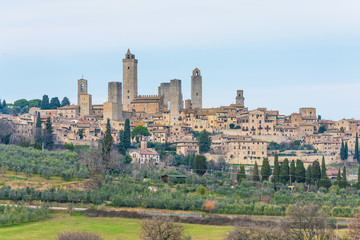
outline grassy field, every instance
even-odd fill
[[[136,219],[114,218],[92,218],[81,216],[72,216],[61,214],[57,214],[53,216],[53,218],[48,220],[6,227],[0,227],[0,240],[49,240],[53,239],[55,240],[58,233],[64,230],[68,230],[87,231],[96,233],[107,240],[128,240],[139,239],[138,234],[140,220]],[[232,227],[200,225],[192,224],[184,224],[186,235],[191,235],[192,239],[201,240],[212,240],[223,239],[226,234],[231,231]]]

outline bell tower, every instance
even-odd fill
[[[86,79],[80,78],[82,79],[78,79],[78,100],[77,104],[80,105],[80,95],[88,94],[88,83]]]
[[[123,107],[124,111],[130,111],[130,104],[132,100],[138,96],[138,88],[137,67],[138,61],[133,53],[132,55],[129,49],[125,55],[125,57],[123,60]]]

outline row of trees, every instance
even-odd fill
[[[271,181],[275,183],[281,183],[285,185],[289,183],[297,182],[302,183],[317,185],[321,187],[329,188],[331,186],[331,182],[326,173],[326,169],[324,157],[323,156],[321,167],[317,160],[313,162],[313,164],[308,166],[306,171],[304,165],[301,160],[292,161],[289,167],[289,162],[287,158],[285,158],[281,165],[279,165],[278,156],[276,153],[274,160],[273,172],[271,169],[268,159],[264,157],[260,173],[257,162],[255,162],[252,177],[252,181],[268,181],[270,176],[272,176]],[[238,183],[239,182],[246,178],[245,168],[241,164],[237,176]]]
[[[47,218],[49,213],[49,206],[48,204],[44,204],[39,208],[29,208],[21,205],[17,206],[0,206],[0,222],[3,227],[10,225],[18,224],[35,220],[44,219],[42,218]]]
[[[62,99],[61,104],[58,97],[53,97],[50,101],[48,95],[43,95],[41,102],[39,107],[44,110],[51,109],[56,109],[60,107],[67,106],[65,105],[70,105],[70,101],[69,98],[65,97]]]
[[[42,151],[11,145],[0,145],[0,166],[3,171],[9,170],[16,172],[14,173],[22,172],[29,176],[33,174],[38,174],[47,179],[51,178],[53,176],[59,176],[67,181],[74,177],[81,179],[89,177],[89,172],[84,164],[79,163],[79,159],[77,153],[67,152],[58,152]]]
[[[47,119],[45,125],[45,129],[42,129],[42,123],[40,114],[38,111],[35,128],[35,139],[34,148],[41,150],[43,147],[48,150],[52,150],[54,146],[54,142],[53,129],[50,116]]]
[[[348,158],[348,144],[347,142],[344,144],[343,140],[341,145],[340,152],[340,156],[341,160],[347,160]]]
[[[53,97],[50,101],[48,95],[44,95],[42,99],[33,99],[29,100],[23,99],[16,100],[13,104],[11,108],[8,108],[8,106],[5,100],[1,101],[0,99],[0,113],[18,115],[16,114],[21,114],[28,113],[30,108],[35,107],[37,107],[43,109],[57,109],[58,107],[62,107],[68,105],[70,105],[70,101],[68,97],[64,97],[60,103],[60,101],[58,97]]]

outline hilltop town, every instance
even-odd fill
[[[344,119],[338,121],[326,120],[317,115],[316,109],[312,107],[304,107],[289,115],[283,115],[277,110],[269,110],[265,108],[259,108],[250,110],[246,107],[243,89],[233,93],[236,103],[216,108],[203,108],[202,91],[203,80],[200,69],[196,68],[191,73],[191,99],[183,99],[182,88],[182,80],[175,79],[162,83],[158,87],[158,93],[153,95],[142,95],[138,93],[138,61],[132,53],[128,50],[123,60],[123,82],[108,82],[108,101],[102,104],[93,104],[91,94],[88,90],[90,81],[83,79],[77,80],[77,104],[69,105],[49,110],[32,107],[29,112],[18,116],[0,115],[11,122],[16,130],[15,134],[18,138],[32,136],[34,132],[36,117],[39,112],[43,123],[49,116],[52,120],[56,144],[71,143],[75,145],[95,145],[104,137],[106,120],[110,120],[113,138],[116,144],[119,140],[119,131],[124,128],[125,119],[129,119],[131,128],[143,126],[148,129],[149,135],[142,138],[143,141],[163,143],[176,147],[176,153],[180,155],[199,154],[199,145],[195,134],[205,130],[211,134],[211,151],[205,154],[208,160],[217,160],[223,157],[229,164],[253,164],[267,156],[272,163],[275,150],[270,145],[289,143],[290,147],[293,143],[310,146],[309,149],[291,148],[283,152],[279,159],[280,163],[285,157],[290,160],[301,159],[306,165],[324,156],[327,164],[341,162],[340,150],[342,144],[347,144],[349,155],[347,161],[353,162],[356,136],[360,128],[360,120]],[[149,148],[145,153],[157,155]]]

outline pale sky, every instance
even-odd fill
[[[41,98],[43,94],[60,97],[67,96],[75,104],[77,80],[83,74],[89,82],[89,93],[93,95],[93,103],[100,104],[107,100],[107,81],[122,81],[122,59],[129,47],[138,60],[139,94],[157,94],[157,86],[174,78],[182,80],[184,100],[190,98],[190,76],[195,67],[200,68],[203,76],[203,107],[215,107],[235,103],[236,89],[244,89],[245,105],[251,109],[262,107],[280,111],[283,115],[297,112],[299,107],[313,106],[317,108],[317,113],[328,119],[355,118],[360,119],[358,107],[360,100],[360,2],[356,0],[304,0],[300,1],[284,0],[245,0],[223,1],[201,0],[163,1],[135,0],[128,1],[116,0],[14,0],[0,2],[0,99],[5,99],[9,102],[22,98],[30,99]]]

